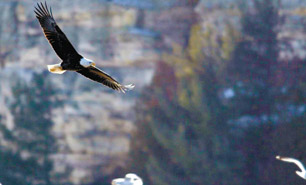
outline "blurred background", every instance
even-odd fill
[[[124,84],[135,83],[135,89],[124,94],[112,90],[72,72],[59,75],[48,73],[46,65],[60,62],[44,36],[33,11],[37,1],[31,0],[0,0],[0,170],[0,182],[4,185],[54,184],[97,185],[107,185],[114,179],[132,171],[144,179],[144,185],[299,185],[306,182],[295,174],[296,165],[276,161],[275,156],[282,155],[297,158],[306,163],[306,1],[300,0],[110,0],[94,0],[90,1],[76,0],[47,0],[58,24],[82,56],[95,60],[98,66]]]

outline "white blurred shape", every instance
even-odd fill
[[[300,176],[302,178],[306,180],[306,171],[303,165],[299,160],[292,158],[277,156],[276,155],[276,159],[286,162],[293,163],[297,165],[300,169],[302,171],[296,171],[296,174]]]
[[[234,93],[233,89],[226,89],[224,92],[224,97],[226,98],[230,98],[234,97],[235,93]]]
[[[135,174],[131,173],[129,173],[125,175],[125,178],[119,178],[112,180],[112,184],[110,185],[143,185],[143,183],[142,179]]]

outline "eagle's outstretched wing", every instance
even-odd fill
[[[78,71],[77,72],[94,81],[98,82],[115,90],[122,91],[120,92],[126,93],[124,92],[134,88],[134,86],[133,84],[127,85],[122,85],[110,76],[101,70],[93,66],[89,66],[91,67],[88,67]]]
[[[50,11],[48,8],[46,3],[45,1],[45,5],[42,3],[37,3],[37,6],[34,11],[36,14],[37,19],[38,19],[41,26],[46,37],[53,48],[59,57],[63,60],[67,59],[69,57],[80,56],[74,48],[63,32],[61,30],[54,20],[51,7],[50,6]]]

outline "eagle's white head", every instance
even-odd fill
[[[84,57],[84,59],[83,57],[80,61],[80,65],[81,65],[86,68],[91,66],[95,66],[96,65],[95,62],[94,62],[91,60]]]

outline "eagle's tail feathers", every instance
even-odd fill
[[[47,65],[48,69],[51,73],[62,74],[67,70],[63,70],[60,64],[55,64],[53,65]]]

